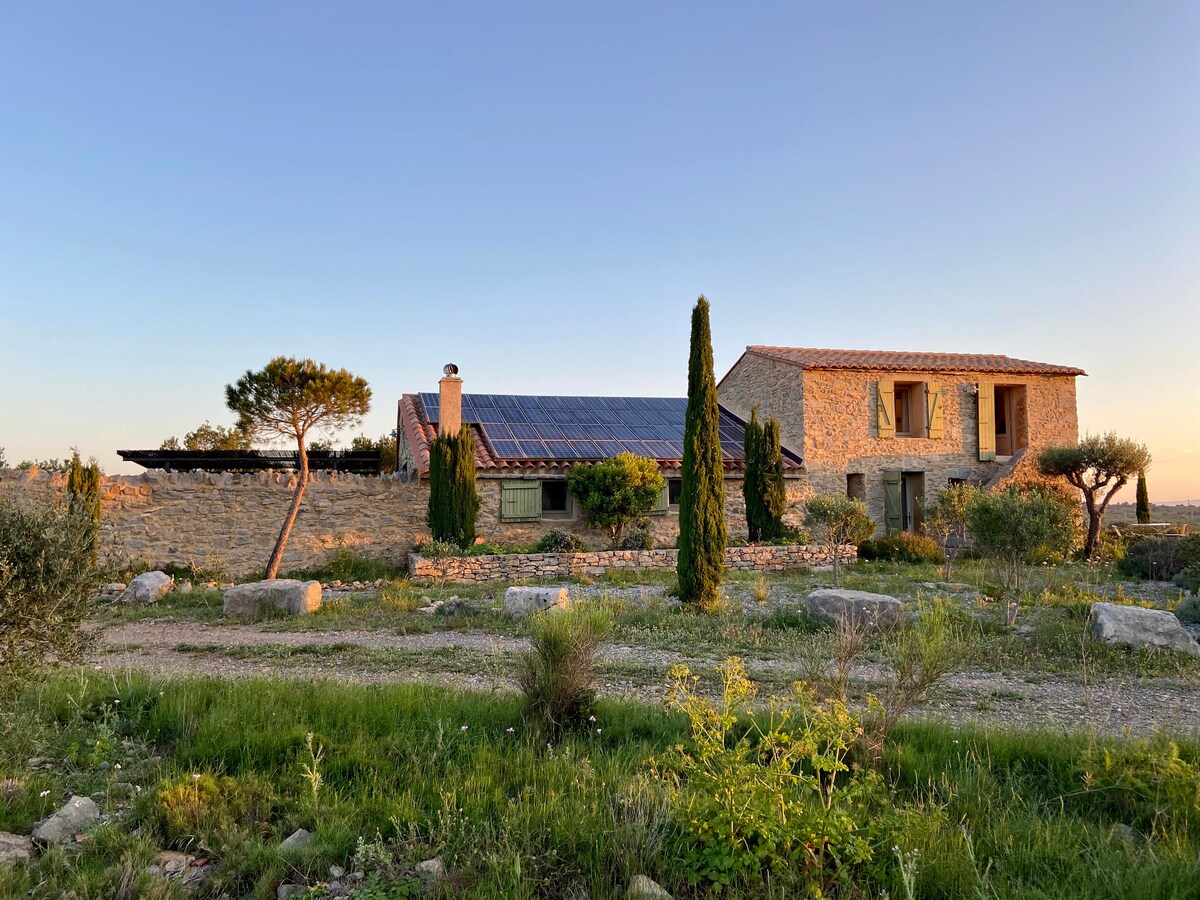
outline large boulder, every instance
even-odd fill
[[[893,628],[902,623],[905,615],[903,604],[896,597],[863,591],[837,588],[825,588],[812,591],[805,599],[805,605],[810,617],[833,623],[849,619],[873,628]]]
[[[17,862],[31,860],[33,853],[33,846],[31,838],[0,831],[0,865],[11,864]]]
[[[322,591],[319,581],[301,581],[293,579],[270,579],[233,586],[224,592],[223,612],[228,615],[256,618],[272,612],[281,612],[287,615],[301,615],[314,612],[321,607]]]
[[[149,605],[155,603],[168,592],[173,581],[172,577],[161,571],[154,571],[140,574],[131,580],[119,597],[122,602]]]
[[[507,615],[521,617],[537,612],[568,608],[571,604],[568,590],[563,587],[542,587],[514,586],[506,590],[504,600],[504,610]]]
[[[97,805],[88,797],[72,796],[62,807],[50,816],[36,824],[32,831],[32,838],[42,844],[62,844],[70,842],[76,834],[81,832],[99,819],[100,814]]]
[[[1104,643],[1143,647],[1155,646],[1174,650],[1200,657],[1200,646],[1188,633],[1173,613],[1160,610],[1101,602],[1091,605],[1090,630],[1093,638]]]

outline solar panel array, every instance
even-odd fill
[[[471,394],[462,396],[462,422],[480,427],[495,457],[505,459],[605,459],[624,451],[656,459],[678,459],[682,457],[686,398],[567,397]],[[744,427],[723,411],[718,422],[723,455],[728,459],[743,459]],[[439,422],[439,396],[435,393],[421,393],[420,398],[430,423]]]

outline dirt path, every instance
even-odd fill
[[[363,684],[420,681],[483,689],[512,689],[511,665],[505,657],[526,648],[526,640],[477,631],[446,631],[409,635],[372,631],[308,632],[269,631],[253,625],[215,627],[171,620],[144,620],[104,630],[92,662],[107,669],[135,668],[172,674],[191,674],[233,677],[336,678]],[[952,674],[918,715],[961,723],[1036,726],[1059,730],[1088,730],[1145,735],[1158,731],[1200,736],[1200,687],[1164,679],[1108,678],[1097,684],[1036,673],[1003,674],[969,670]],[[698,670],[714,666],[719,659],[692,656],[641,646],[606,645],[601,656],[616,672],[635,666],[660,673],[652,682],[620,675],[606,678],[602,689],[605,694],[657,701],[661,696],[661,672],[674,663],[686,662]],[[751,671],[777,672],[783,679],[795,673],[785,660],[745,655]],[[853,677],[871,683],[887,676],[881,665],[856,666]],[[373,653],[367,661],[357,651],[395,651],[394,661]]]

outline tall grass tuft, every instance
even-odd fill
[[[543,613],[530,621],[531,648],[521,657],[518,680],[525,702],[525,715],[528,726],[543,739],[554,742],[566,731],[582,725],[592,711],[596,700],[595,656],[599,645],[612,629],[612,619],[607,611],[589,605],[568,610]]]

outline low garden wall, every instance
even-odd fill
[[[678,549],[654,549],[650,550],[613,550],[578,553],[545,553],[447,557],[428,557],[415,553],[408,555],[409,576],[415,580],[433,580],[463,583],[497,580],[516,581],[541,578],[559,578],[583,575],[600,576],[610,569],[647,570],[675,570],[678,557]],[[833,563],[832,553],[824,547],[808,545],[785,545],[781,546],[749,546],[729,547],[726,551],[726,567],[731,570],[784,571]],[[840,547],[839,558],[847,564],[856,560],[856,548],[851,545]]]

